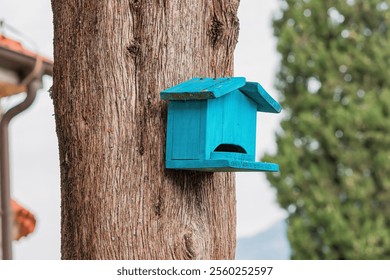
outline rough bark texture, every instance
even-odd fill
[[[239,0],[159,0],[139,1],[99,0],[93,1],[71,0],[64,1],[52,0],[54,19],[54,82],[52,96],[54,103],[59,145],[61,172],[62,223],[62,259],[234,259],[235,245],[236,210],[234,176],[228,173],[203,173],[164,170],[165,153],[166,103],[158,96],[161,90],[195,76],[233,76],[233,53],[238,35],[237,11]]]

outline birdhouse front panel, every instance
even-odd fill
[[[216,99],[209,99],[208,102],[207,114],[206,133],[206,153],[205,158],[210,159],[211,155],[216,152],[225,153],[239,153],[249,155],[252,160],[255,160],[256,131],[252,128],[256,126],[256,109],[257,105],[238,90],[236,90],[231,93]]]
[[[256,139],[256,116],[258,111],[277,113],[281,110],[280,106],[258,83],[248,82],[242,77],[232,78],[195,78],[167,89],[161,92],[162,99],[168,100],[168,116],[166,150],[166,168],[173,169],[185,169],[203,171],[279,171],[278,164],[255,161]]]

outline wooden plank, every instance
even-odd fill
[[[226,159],[231,160],[250,161],[254,161],[254,157],[255,156],[242,153],[232,152],[212,152],[210,158],[211,160],[215,160]]]
[[[185,100],[208,99],[217,98],[224,95],[245,85],[245,78],[241,77],[233,77],[231,78],[219,78],[215,79],[211,78],[194,78],[192,79],[165,90],[160,93],[161,98],[165,100]]]
[[[216,98],[220,97],[237,89],[245,85],[246,81],[247,80],[243,77],[236,77],[232,78],[228,78],[224,80],[219,83],[216,83],[210,87],[206,89],[204,90],[206,90],[213,93],[215,97]]]
[[[274,163],[262,162],[257,162],[234,160],[174,160],[165,162],[168,169],[179,169],[200,171],[215,172],[258,172],[262,171],[267,172],[279,172],[279,165]]]
[[[170,107],[172,116],[172,159],[200,159],[200,143],[202,143],[201,138],[205,136],[201,132],[201,125],[202,103],[203,101],[193,101],[189,102],[183,101],[174,101]]]
[[[239,90],[252,99],[258,104],[257,109],[258,111],[272,113],[279,113],[282,109],[279,103],[271,97],[259,83],[253,82],[247,82],[246,85],[240,88],[241,89]]]
[[[231,144],[238,145],[244,148],[247,154],[252,155],[254,160],[255,155],[256,137],[256,103],[238,90],[237,90],[222,98],[224,99],[223,105],[224,115],[222,126],[223,126],[223,131],[222,142],[218,144]]]
[[[205,141],[206,145],[205,150],[205,159],[210,159],[211,154],[218,145],[222,143],[223,131],[223,115],[224,117],[223,104],[224,100],[227,96],[227,95],[220,98],[216,99],[207,100],[207,112],[206,133],[206,137]]]

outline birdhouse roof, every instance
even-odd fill
[[[281,107],[278,102],[273,99],[264,89],[259,83],[253,82],[246,82],[245,77],[232,77],[228,78],[194,78],[165,90],[161,92],[161,98],[165,100],[201,100],[218,98],[236,90],[240,91],[255,102],[256,102],[258,111],[274,113],[278,113],[281,111]]]

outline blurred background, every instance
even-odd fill
[[[345,0],[339,1],[287,0],[280,2],[281,11],[274,16],[274,33],[278,39],[277,48],[281,61],[275,84],[284,110],[284,119],[277,134],[278,153],[272,156],[268,155],[263,160],[279,163],[282,168],[280,173],[266,175],[277,191],[277,197],[281,206],[288,211],[288,237],[291,247],[291,259],[390,259],[390,169],[389,165],[390,155],[390,31],[390,2],[382,0]]]
[[[390,2],[381,0],[342,0],[338,1],[292,0],[242,0],[239,8],[240,30],[239,40],[235,53],[235,76],[245,76],[250,81],[258,81],[284,107],[281,115],[258,114],[257,141],[257,158],[280,164],[281,173],[237,173],[237,259],[388,259],[390,255],[390,128],[389,116],[390,112]],[[10,128],[12,197],[35,215],[37,222],[35,232],[14,243],[15,259],[60,259],[60,197],[58,151],[52,104],[48,92],[52,80],[46,76],[43,87],[31,108],[13,120]],[[52,15],[49,0],[0,0],[0,18],[30,38],[26,43],[26,47],[52,58]],[[22,96],[1,99],[1,105],[4,111],[20,101]]]

